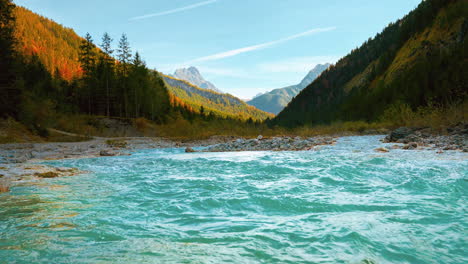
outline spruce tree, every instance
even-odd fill
[[[113,72],[114,60],[112,56],[112,54],[114,51],[111,46],[113,40],[109,35],[107,32],[103,35],[101,47],[103,52],[104,52],[104,73],[105,77],[106,95],[106,114],[108,118],[110,115],[110,90],[109,83],[111,76]]]
[[[94,83],[95,67],[95,47],[91,35],[87,33],[80,47],[80,58],[81,65],[83,72],[83,78],[84,90],[86,94],[88,107],[87,105],[88,114],[93,114],[92,107],[92,87]]]
[[[119,42],[119,46],[117,52],[118,52],[117,57],[119,61],[119,77],[121,78],[120,83],[122,88],[125,116],[128,117],[128,100],[127,81],[129,70],[129,65],[132,56],[130,46],[126,34],[122,34],[122,36]]]
[[[0,0],[0,116],[6,116],[10,115],[16,117],[18,113],[17,107],[19,103],[19,96],[20,92],[15,85],[15,76],[13,71],[15,55],[14,47],[15,41],[13,33],[15,24],[15,18],[13,14],[14,5],[11,0]]]

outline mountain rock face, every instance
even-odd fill
[[[421,2],[417,8],[401,19],[387,26],[383,31],[367,41],[360,47],[354,50],[331,67],[297,95],[279,115],[272,120],[271,125],[290,127],[324,124],[340,121],[375,121],[395,115],[395,109],[399,109],[403,106],[415,110],[422,107],[442,107],[451,106],[467,100],[468,52],[467,38],[468,34],[468,1],[450,0],[426,0]]]
[[[173,77],[179,79],[184,80],[194,85],[203,89],[206,89],[221,93],[222,93],[217,87],[210,82],[205,80],[196,67],[191,67],[187,68],[177,69],[173,75],[170,75]]]
[[[295,96],[306,87],[310,84],[325,70],[331,65],[327,63],[328,64],[319,64],[310,71],[306,76],[299,84],[290,86],[283,88],[276,89],[266,93],[258,95],[251,100],[247,102],[248,104],[256,107],[261,110],[275,114],[278,114],[292,99]]]

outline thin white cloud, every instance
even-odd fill
[[[266,48],[282,43],[299,38],[306,36],[323,32],[331,31],[337,29],[334,27],[330,27],[326,28],[318,28],[310,30],[297,34],[291,36],[276,40],[260,44],[246,47],[232,50],[211,55],[198,58],[185,63],[186,64],[190,64],[200,62],[210,61],[217,60],[234,56],[244,53],[253,51]]]
[[[214,3],[218,1],[219,0],[208,0],[206,1],[205,1],[186,6],[165,11],[157,13],[148,14],[131,18],[128,20],[132,21],[145,19],[162,16],[176,13],[185,11],[196,8]]]

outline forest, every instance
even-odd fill
[[[376,128],[418,124],[429,125],[466,120],[467,96],[467,62],[468,2],[461,0],[425,0],[414,10],[385,29],[330,67],[315,81],[306,88],[276,117],[247,105],[233,96],[206,91],[181,80],[174,79],[147,67],[143,58],[131,48],[129,39],[124,33],[115,41],[107,32],[95,39],[90,35],[79,37],[73,30],[21,7],[15,6],[11,0],[0,0],[0,113],[2,118],[14,118],[34,133],[46,136],[50,127],[77,132],[84,130],[63,124],[70,120],[81,120],[72,123],[82,123],[85,127],[95,126],[95,118],[138,119],[161,135],[173,135],[194,137],[216,135],[299,134],[335,133],[341,131],[362,131]]]
[[[249,126],[269,117],[267,113],[248,107],[229,107],[231,103],[222,108],[206,106],[206,98],[191,98],[187,103],[187,98],[179,98],[165,81],[161,73],[148,68],[138,52],[133,52],[126,34],[122,34],[118,41],[114,41],[108,33],[104,33],[100,39],[96,40],[89,34],[81,38],[71,29],[63,27],[51,20],[38,15],[22,7],[16,7],[10,0],[1,0],[1,63],[0,61],[2,105],[1,114],[3,118],[11,117],[21,122],[34,132],[43,135],[47,135],[46,128],[55,126],[60,116],[64,117],[81,115],[130,119],[143,118],[155,124],[167,124],[182,119],[190,123],[197,122],[207,125],[240,126]]]
[[[456,0],[428,0],[421,2],[419,6],[403,18],[391,24],[381,32],[347,55],[326,71],[295,98],[270,124],[290,127],[322,125],[340,121],[360,121],[369,122],[388,121],[383,119],[399,112],[403,108],[415,112],[423,108],[443,109],[455,105],[465,107],[468,92],[466,78],[468,74],[466,37],[468,30],[468,1]]]

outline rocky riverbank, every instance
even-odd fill
[[[211,146],[203,150],[203,152],[226,152],[249,151],[300,151],[313,149],[323,145],[330,145],[336,143],[336,138],[332,137],[313,137],[309,138],[293,137],[284,137],[264,138],[260,136],[255,139],[239,139],[229,142]],[[189,148],[186,152],[192,152]]]
[[[442,133],[433,131],[431,128],[419,128],[401,127],[391,132],[383,141],[385,143],[402,143],[399,145],[394,145],[393,148],[400,148],[409,150],[416,149],[433,149],[440,153],[444,151],[450,150],[468,152],[468,124],[464,123],[461,123],[448,129]]]
[[[45,178],[51,178],[77,175],[83,172],[73,168],[56,168],[44,165],[38,165],[39,162],[49,160],[87,158],[105,156],[115,156],[128,155],[133,150],[139,149],[164,148],[183,146],[185,143],[176,142],[165,139],[157,138],[97,138],[90,141],[83,142],[51,143],[28,143],[0,144],[0,192],[8,192],[10,186],[27,181],[36,181]]]
[[[319,149],[322,145],[333,145],[338,137],[322,136],[306,138],[296,137],[280,137],[266,138],[259,136],[254,139],[246,139],[233,137],[219,136],[205,140],[191,141],[176,141],[160,138],[97,138],[84,142],[56,143],[33,143],[11,144],[0,144],[0,192],[10,191],[8,187],[24,181],[33,181],[41,179],[76,175],[84,172],[71,168],[56,168],[37,164],[46,160],[86,158],[91,157],[130,155],[131,151],[139,149],[186,147],[186,152],[197,152],[191,147],[207,146],[202,152],[227,152],[250,151],[299,151]],[[383,141],[387,143],[399,143],[392,146],[376,149],[377,152],[388,152],[392,149],[400,148],[409,150],[414,149],[433,149],[440,153],[450,150],[468,152],[468,124],[463,123],[453,127],[443,133],[433,131],[429,128],[414,128],[402,127],[391,132]]]

